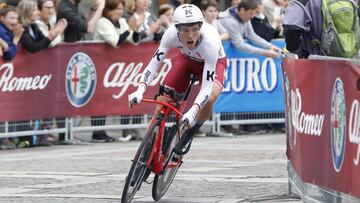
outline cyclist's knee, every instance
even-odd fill
[[[212,104],[215,103],[215,102],[221,93],[222,92],[222,88],[218,83],[214,83],[212,90],[212,92],[209,99],[208,103]]]
[[[219,95],[216,95],[212,94],[209,99],[208,103],[212,105],[213,104],[214,104]]]
[[[217,99],[219,95],[217,94],[212,93],[209,99],[206,104],[206,106],[209,106],[209,108],[212,108],[212,106],[215,102]]]

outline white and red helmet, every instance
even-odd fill
[[[196,5],[190,4],[182,4],[175,9],[173,16],[173,22],[175,26],[186,24],[201,23],[202,25],[204,19],[203,15],[201,11]]]

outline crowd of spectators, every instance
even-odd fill
[[[175,0],[163,1],[155,13],[151,13],[149,9],[151,4],[151,0],[92,0],[87,13],[83,14],[79,9],[82,0],[2,0],[6,1],[0,5],[0,56],[10,62],[15,56],[19,46],[32,53],[63,43],[74,42],[91,39],[104,41],[114,47],[121,49],[121,44],[130,43],[135,46],[144,42],[159,41],[165,31],[172,23],[172,15],[176,6],[183,3],[194,3],[202,9],[206,22],[216,27],[223,40],[230,40],[240,51],[277,58],[280,49],[269,42],[273,38],[282,37],[283,30],[281,23],[282,14],[287,4],[287,0],[261,0],[236,0],[227,1],[228,8],[220,12],[218,1],[214,0],[193,1],[189,0]],[[60,142],[65,144],[65,135],[60,133],[57,141],[54,136],[39,136],[39,142],[21,146],[49,145]],[[93,131],[92,140],[100,142],[114,142],[114,138],[109,136],[104,130]],[[0,149],[7,149],[20,147],[19,142],[13,144],[12,139],[2,138],[0,142]],[[124,130],[121,141],[139,138],[139,133],[135,130]],[[135,116],[121,116],[120,124],[137,123],[141,121]],[[105,125],[105,116],[100,116],[92,117],[91,126],[97,126]],[[59,128],[64,126],[64,118],[56,118]],[[259,47],[252,46],[244,38],[258,45]]]

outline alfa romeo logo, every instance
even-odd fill
[[[345,152],[346,130],[346,123],[345,100],[343,84],[341,79],[337,78],[334,85],[332,94],[331,107],[331,143],[332,159],[334,168],[338,172],[340,171],[343,164],[344,156]]]
[[[86,53],[78,52],[72,56],[68,64],[66,72],[66,90],[68,99],[71,104],[76,107],[81,107],[88,103],[92,97],[95,91],[97,75],[96,74],[96,69],[91,59]]]

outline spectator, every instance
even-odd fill
[[[53,0],[38,0],[38,8],[40,12],[40,17],[36,22],[36,23],[40,29],[43,35],[47,37],[51,32],[55,30],[57,24],[63,25],[66,29],[67,25],[67,20],[63,18],[61,19],[56,24],[55,5]],[[64,33],[62,33],[58,35],[51,41],[50,46],[53,47],[62,42],[62,34]]]
[[[93,0],[92,4],[88,18],[88,21],[78,10],[78,5],[82,0],[61,0],[58,7],[57,14],[57,19],[66,18],[68,25],[65,30],[64,35],[64,42],[74,42],[86,39],[84,38],[86,33],[93,33],[96,25],[101,16],[105,4],[105,0]]]
[[[276,38],[280,38],[280,27],[278,27],[277,26],[278,30],[274,29],[270,24],[263,12],[264,7],[263,4],[260,3],[255,11],[255,16],[252,20],[251,18],[251,23],[255,33],[261,37],[262,38],[270,42],[271,40]]]
[[[127,0],[126,4],[127,10],[126,8],[127,12],[128,23],[131,24],[136,24],[136,27],[139,27],[139,30],[141,38],[141,42],[158,41],[160,40],[163,34],[160,29],[162,24],[162,21],[158,19],[148,11],[149,4],[149,0]]]
[[[272,27],[277,30],[283,31],[282,24],[282,19],[284,11],[287,6],[288,2],[287,0],[262,0],[262,4],[264,5],[263,13],[266,17]]]
[[[20,39],[23,32],[23,28],[21,24],[19,23],[18,22],[18,15],[17,11],[15,7],[4,4],[3,4],[1,9],[0,7],[0,44],[2,56],[4,59],[9,61],[13,59],[15,57],[17,50],[17,45]]]
[[[130,28],[129,26],[124,18],[122,18],[124,11],[125,4],[123,0],[106,0],[105,5],[102,16],[96,26],[94,36],[94,40],[102,40],[114,47],[118,47],[118,46],[126,41],[136,45],[140,39],[140,34],[133,29],[137,29],[135,25],[130,24]],[[92,125],[105,125],[105,117],[99,116],[96,123],[92,121]],[[104,136],[110,138],[105,141],[114,141],[114,138],[108,137],[105,131],[95,132],[93,133],[100,133]],[[123,141],[131,139],[131,135],[127,135],[130,137],[124,139],[123,137],[119,139]],[[123,135],[126,135],[126,132],[123,131]]]
[[[106,0],[105,7],[103,11],[102,16],[96,26],[94,36],[94,40],[102,40],[114,47],[118,47],[118,46],[126,41],[131,43],[135,45],[139,42],[140,38],[139,33],[133,30],[136,29],[135,25],[130,25],[131,27],[127,24],[126,20],[122,17],[124,12],[124,7],[125,5],[123,0]]]
[[[161,20],[162,24],[161,28],[161,32],[165,32],[165,30],[169,28],[172,24],[172,18],[174,11],[174,7],[172,5],[168,4],[164,4],[160,6],[158,10],[158,18]]]
[[[40,30],[39,26],[35,23],[39,18],[39,11],[37,5],[34,1],[25,0],[21,0],[18,6],[19,15],[21,23],[24,27],[24,32],[20,40],[21,46],[31,53],[35,53],[46,48],[50,45],[51,41],[55,39],[58,36],[62,34],[66,26],[66,23],[60,21],[53,30],[49,32],[48,36],[44,36],[44,35]]]
[[[281,49],[279,48],[257,35],[254,31],[250,21],[255,16],[255,12],[259,4],[258,0],[242,0],[238,7],[232,7],[223,12],[220,13],[219,18],[220,23],[227,29],[230,35],[230,41],[240,50],[247,53],[263,55],[269,57],[279,57],[278,51]],[[246,39],[255,44],[263,48],[256,47],[244,41]]]
[[[242,0],[237,7],[231,7],[225,11],[220,13],[219,18],[220,23],[227,29],[230,35],[230,40],[235,47],[242,51],[247,53],[254,54],[263,55],[267,57],[279,57],[280,48],[274,45],[262,38],[254,32],[253,28],[250,21],[255,16],[259,3],[257,0]],[[243,125],[245,126],[240,126],[240,130],[237,130],[230,126],[226,126],[224,129],[227,131],[236,133],[237,134],[248,133],[255,134],[266,133],[268,129],[264,129],[262,125]],[[254,44],[258,45],[260,47],[256,47],[244,41],[245,38]]]
[[[225,40],[229,39],[229,35],[227,31],[220,23],[217,19],[218,17],[219,12],[218,9],[218,5],[216,1],[214,0],[203,0],[202,3],[201,8],[204,16],[204,20],[208,23],[214,26],[220,34],[221,40]]]
[[[302,1],[294,0],[295,1],[290,1],[289,6],[286,8],[283,21],[284,33],[286,45],[287,50],[296,54],[301,58],[307,58],[310,54],[317,55],[323,55],[318,46],[315,46],[312,41],[315,39],[321,39],[322,27],[323,23],[322,10],[322,5],[321,1],[313,0],[309,0],[304,5]]]

